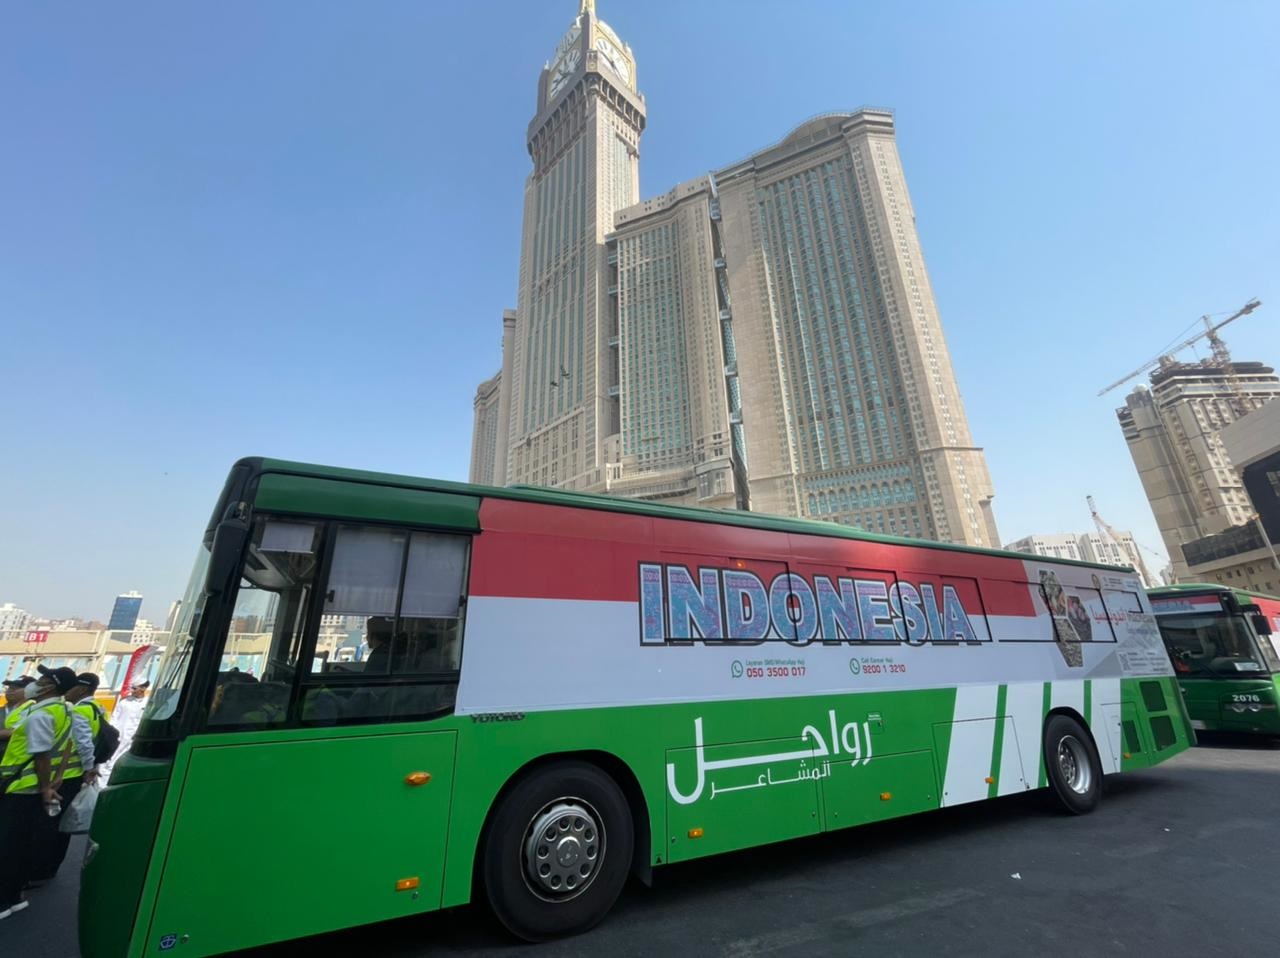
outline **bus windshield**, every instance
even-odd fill
[[[171,718],[177,708],[178,696],[190,665],[192,649],[205,597],[204,587],[211,554],[209,546],[203,544],[198,551],[187,587],[184,593],[159,673],[159,678],[143,714],[143,721],[157,722]]]
[[[1280,671],[1280,663],[1273,649],[1256,643],[1244,618],[1224,613],[1159,616],[1159,627],[1176,673],[1181,677],[1230,678],[1255,678],[1262,674]]]

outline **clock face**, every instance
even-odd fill
[[[621,50],[606,37],[600,36],[596,42],[596,48],[604,62],[626,83],[630,83],[630,65],[625,55]]]
[[[571,50],[553,67],[548,96],[553,97],[566,87],[575,74],[581,60],[581,51],[575,48]]]
[[[558,45],[552,57],[553,62],[558,61],[566,52],[570,46],[574,45],[580,36],[581,30],[579,26],[575,23],[564,36]]]

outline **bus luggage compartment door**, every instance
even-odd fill
[[[425,911],[440,904],[456,740],[454,731],[370,734],[353,733],[339,738],[280,738],[225,745],[194,745],[191,750],[145,951],[152,953],[163,939],[184,941],[183,955],[195,956],[237,949]]]
[[[668,862],[677,862],[708,855],[817,833],[820,829],[818,781],[820,766],[810,744],[799,737],[706,746],[701,756],[696,748],[667,749],[665,758],[669,768],[667,793]]]

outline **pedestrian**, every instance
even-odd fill
[[[99,684],[99,677],[93,673],[83,673],[77,676],[76,684],[65,694],[64,702],[71,707],[73,726],[72,734],[76,747],[71,752],[63,770],[60,789],[62,810],[55,818],[59,826],[63,815],[82,788],[97,783],[99,772],[92,762],[102,724],[102,714],[92,697]],[[48,831],[44,837],[29,874],[26,888],[40,887],[53,879],[66,856],[71,836],[58,827]]]
[[[0,920],[28,906],[23,889],[40,848],[40,842],[61,810],[59,789],[61,760],[74,748],[72,713],[62,696],[76,685],[77,675],[72,669],[64,667],[53,669],[38,665],[39,677],[25,687],[25,696],[35,704],[23,710],[0,759],[0,776],[3,780],[0,808]]]
[[[21,711],[31,705],[31,701],[25,698],[25,687],[35,680],[32,676],[23,675],[16,679],[3,681],[5,701],[4,716],[4,728],[0,733],[0,737],[7,738],[16,722]]]
[[[149,687],[149,682],[145,681],[130,685],[129,694],[117,703],[111,716],[112,722],[119,731],[119,745],[111,760],[105,762],[100,772],[104,781],[108,781],[115,761],[129,751],[132,738],[139,726],[146,703],[146,693]]]

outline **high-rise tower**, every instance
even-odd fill
[[[643,202],[638,202],[638,140],[646,122],[631,51],[585,2],[541,74],[537,114],[527,132],[534,168],[527,182],[517,311],[505,324],[502,376],[481,386],[473,451],[475,476],[491,461],[494,481],[558,486],[666,502],[809,516],[886,532],[982,546],[999,546],[985,456],[971,434],[928,277],[890,113],[872,108],[821,116],[804,123],[778,143]]]
[[[502,387],[511,390],[506,481],[593,488],[603,483],[608,440],[617,434],[619,417],[617,365],[609,333],[611,318],[604,239],[613,227],[615,211],[638,202],[639,139],[645,124],[645,104],[636,87],[636,63],[630,48],[596,13],[593,0],[583,0],[579,13],[554,50],[539,79],[536,114],[528,128],[528,148],[534,165],[526,185],[516,324],[504,365],[512,374]]]
[[[1000,545],[991,505],[994,494],[983,451],[972,438],[927,274],[889,112],[865,109],[816,117],[771,147],[620,213],[609,245],[616,265],[622,404],[620,475],[610,477],[610,492],[710,505],[747,505],[754,511],[828,519],[876,531],[992,547]]]
[[[133,591],[116,596],[107,629],[126,631],[132,630],[137,622],[143,598],[141,593]]]
[[[1182,546],[1250,521],[1253,510],[1240,477],[1235,470],[1221,436],[1222,429],[1250,411],[1280,398],[1280,379],[1272,368],[1257,362],[1233,362],[1230,372],[1210,363],[1167,363],[1151,375],[1150,386],[1135,389],[1116,413],[1177,578],[1186,581],[1191,571]]]

